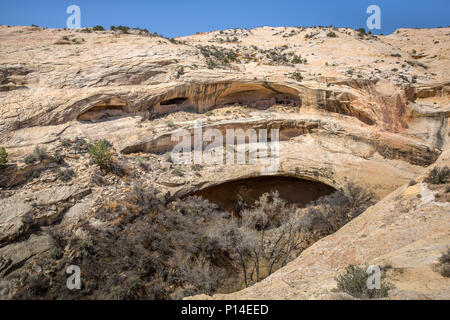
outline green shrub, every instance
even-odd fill
[[[327,32],[327,37],[334,38],[338,37],[336,33],[332,31],[328,33]]]
[[[303,80],[303,77],[300,72],[295,72],[291,74],[291,78],[297,81],[299,81]]]
[[[128,34],[130,29],[129,27],[120,25],[115,28],[115,29],[120,31],[125,34]]]
[[[166,123],[167,126],[172,128],[173,127],[175,126],[174,122],[171,120],[167,120]]]
[[[4,168],[6,166],[7,162],[8,155],[5,148],[4,147],[0,147],[0,169]]]
[[[100,25],[95,26],[93,27],[93,31],[104,31],[105,29]]]
[[[360,28],[355,31],[357,31],[359,36],[362,37],[366,35],[366,31],[365,28]]]
[[[74,175],[74,171],[70,169],[65,169],[67,170],[61,169],[59,169],[57,173],[57,176],[60,181],[66,182],[71,180]]]
[[[173,171],[172,169],[172,174],[177,175],[175,176],[183,177],[184,175],[184,174],[179,166],[174,166]]]
[[[89,153],[91,156],[95,164],[99,165],[100,167],[104,169],[108,168],[111,163],[112,155],[110,147],[109,147],[107,142],[103,140],[98,140],[93,143],[89,149]]]
[[[198,164],[193,164],[192,166],[191,164],[191,169],[194,171],[200,171],[203,167],[202,165]]]
[[[145,161],[145,160],[142,156],[138,155],[135,159],[139,166],[144,169],[148,169],[148,165]]]
[[[63,161],[63,157],[60,152],[56,152],[53,157],[56,163],[61,164]]]
[[[370,275],[366,271],[366,270],[360,267],[352,265],[349,265],[344,272],[335,278],[339,290],[347,293],[356,298],[362,299],[366,299],[383,298],[388,296],[388,291],[394,288],[394,285],[384,282],[384,277],[382,277],[380,289],[367,289],[367,281]]]
[[[77,137],[73,146],[73,149],[77,152],[83,153],[87,151],[88,151],[89,147],[86,141],[82,138]]]
[[[45,159],[48,159],[49,157],[45,148],[43,146],[42,148],[37,145],[34,150],[33,152],[33,156],[35,160],[36,161],[40,162]]]
[[[442,168],[436,166],[430,173],[428,177],[427,181],[432,184],[444,184],[450,174],[450,169],[446,166]]]
[[[38,171],[33,171],[31,176],[33,180],[34,179],[39,178],[40,174],[40,172]]]
[[[36,161],[36,160],[32,154],[27,155],[24,159],[24,163],[28,165],[34,164]]]
[[[437,266],[438,272],[444,277],[450,277],[450,248],[448,248],[446,253],[443,254],[439,259]]]

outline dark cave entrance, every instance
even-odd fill
[[[179,98],[175,98],[168,100],[167,100],[160,102],[160,105],[174,105],[172,104],[178,105],[182,104],[188,100],[188,98],[182,97],[177,97]]]
[[[218,185],[212,186],[196,192],[192,195],[200,196],[217,205],[224,210],[238,214],[242,208],[242,200],[245,206],[252,206],[256,200],[258,200],[262,194],[269,192],[273,190],[278,190],[280,197],[289,203],[296,204],[299,208],[304,207],[309,203],[323,196],[333,193],[336,190],[332,187],[322,183],[293,177],[283,176],[266,176],[262,177],[246,178],[227,182]]]

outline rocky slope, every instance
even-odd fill
[[[92,215],[108,199],[118,197],[131,187],[136,179],[159,188],[166,199],[179,197],[228,181],[261,175],[261,165],[207,165],[194,169],[189,165],[174,166],[164,154],[172,149],[171,133],[181,128],[193,130],[200,119],[203,128],[225,129],[279,128],[281,137],[278,175],[318,181],[337,189],[350,180],[375,191],[379,203],[336,233],[318,242],[290,264],[262,282],[226,298],[328,298],[336,274],[349,263],[378,263],[391,266],[389,275],[401,290],[413,291],[430,298],[448,297],[448,281],[432,270],[431,266],[449,243],[448,200],[440,201],[435,196],[446,192],[431,190],[423,178],[435,163],[448,164],[449,67],[449,28],[419,30],[401,29],[388,36],[365,35],[350,29],[316,28],[263,28],[216,31],[172,40],[134,29],[128,34],[109,31],[63,30],[0,26],[0,146],[5,147],[9,155],[8,167],[0,173],[0,271],[3,297],[10,297],[17,287],[7,277],[33,264],[34,258],[52,249],[52,240],[44,230],[56,224],[76,233],[80,225],[88,224],[95,228],[103,228]],[[107,139],[112,145],[117,159],[128,174],[100,176],[86,153],[80,152],[85,147],[83,140]],[[24,163],[24,159],[36,146],[45,147],[49,155],[34,163]],[[146,160],[144,167],[136,159],[137,155]],[[415,185],[406,187],[411,179],[418,181]]]

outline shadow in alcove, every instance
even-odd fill
[[[191,195],[199,196],[211,202],[216,204],[223,210],[237,214],[241,211],[243,205],[250,207],[259,199],[262,194],[277,190],[281,198],[290,203],[295,204],[300,208],[304,207],[309,203],[323,196],[333,193],[336,190],[332,187],[322,183],[288,176],[265,176],[263,177],[257,177],[234,180],[200,190],[195,192]]]

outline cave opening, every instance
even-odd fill
[[[187,102],[188,98],[182,97],[178,97],[176,98],[175,98],[167,100],[160,102],[160,105],[178,105],[183,104],[186,100]]]
[[[193,195],[201,197],[217,205],[225,211],[238,215],[241,210],[246,207],[251,207],[264,193],[268,193],[275,190],[279,192],[280,198],[300,208],[304,207],[309,203],[336,191],[333,187],[320,182],[302,179],[296,177],[284,176],[265,176],[261,177],[246,178],[227,182],[213,186],[194,192]]]

